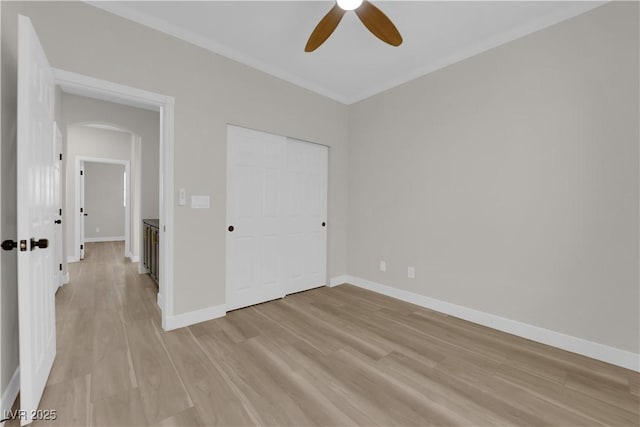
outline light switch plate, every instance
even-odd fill
[[[208,196],[199,196],[193,195],[195,196],[191,196],[191,208],[198,209],[206,208],[210,208],[210,197]]]

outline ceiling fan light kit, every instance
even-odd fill
[[[337,3],[339,7],[346,11],[354,10],[361,6],[363,2],[363,0],[337,0]]]
[[[353,10],[361,21],[369,30],[373,34],[381,40],[393,46],[399,46],[403,40],[398,30],[389,18],[379,9],[367,0],[337,0],[332,9],[322,18],[313,31],[305,47],[305,52],[311,52],[315,50],[326,41],[333,32],[347,11]]]

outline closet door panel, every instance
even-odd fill
[[[327,183],[328,147],[289,138],[287,142],[287,186],[285,190],[285,221],[287,249],[286,286],[288,294],[326,285],[326,247]]]
[[[285,293],[283,267],[284,248],[282,228],[282,203],[283,173],[286,145],[286,138],[247,129],[228,126],[227,215],[227,286],[227,311],[282,297]]]

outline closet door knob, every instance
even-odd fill
[[[326,226],[326,223],[324,222],[323,221],[321,225],[323,226],[321,227],[324,227]]]
[[[228,227],[228,231],[231,232],[235,231],[234,230],[234,226],[232,225]]]

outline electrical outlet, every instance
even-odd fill
[[[414,279],[415,277],[415,268],[413,267],[408,267],[408,278]]]
[[[379,270],[382,272],[386,272],[386,262],[384,261],[380,261]]]

